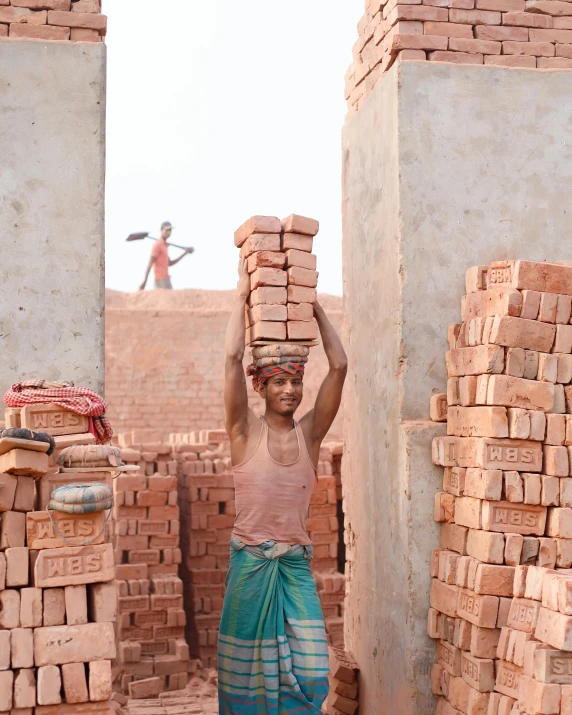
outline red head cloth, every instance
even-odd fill
[[[257,390],[259,386],[264,385],[269,378],[282,373],[293,375],[299,374],[302,378],[304,375],[305,365],[302,363],[297,363],[287,362],[279,365],[271,365],[260,368],[258,368],[254,365],[250,365],[247,369],[247,375],[252,376],[253,389]]]

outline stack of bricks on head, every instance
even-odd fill
[[[247,327],[246,344],[258,341],[312,341],[318,338],[318,328],[313,316],[313,304],[315,300],[318,277],[316,270],[316,256],[312,254],[313,240],[319,229],[319,223],[313,219],[292,215],[281,222],[278,218],[267,216],[253,216],[234,233],[235,245],[240,248],[240,256],[246,260],[251,280],[251,289],[246,316]]]
[[[112,699],[112,661],[116,655],[114,624],[116,617],[116,587],[112,545],[104,542],[104,511],[85,514],[52,513],[55,529],[46,510],[52,490],[57,486],[80,482],[111,482],[111,472],[59,473],[56,458],[66,446],[94,444],[95,440],[89,429],[88,419],[53,405],[36,405],[18,409],[6,409],[6,426],[27,428],[54,436],[56,448],[52,456],[27,448],[14,448],[0,456],[0,713],[23,715],[110,715],[120,708]],[[87,546],[70,546],[69,542],[76,544],[90,540]],[[7,443],[5,438],[0,441],[0,447]]]
[[[347,72],[345,92],[350,115],[361,107],[383,75],[397,59],[544,69],[559,68],[572,68],[572,4],[559,0],[366,0],[364,15],[358,24],[359,37],[353,48],[353,61]]]
[[[107,31],[107,17],[101,14],[101,0],[1,0],[0,5],[0,38],[48,41],[102,42]]]
[[[116,523],[132,523],[131,531],[150,529],[164,531],[150,537],[149,549],[154,552],[163,548],[178,549],[178,539],[173,538],[179,526],[180,508],[180,552],[174,550],[173,563],[181,561],[179,568],[183,584],[182,596],[186,619],[186,636],[192,657],[200,659],[203,665],[213,668],[217,665],[217,643],[230,551],[229,545],[236,512],[229,440],[225,429],[207,429],[196,432],[166,435],[148,430],[136,430],[121,434],[122,458],[126,463],[138,464],[148,480],[148,489],[143,491],[126,490],[122,497],[118,488],[124,485],[135,487],[135,477],[115,479],[116,499],[124,505],[116,504]],[[329,644],[343,646],[343,601],[345,593],[345,577],[337,571],[338,528],[338,501],[341,497],[341,444],[327,443],[321,449],[316,486],[312,497],[307,525],[314,544],[314,558],[311,564],[315,576],[325,618]],[[129,642],[128,649],[119,648],[125,683],[131,678],[150,678],[150,669],[147,665],[154,638],[166,648],[165,637],[160,637],[167,624],[151,624],[143,601],[124,599],[120,604],[119,628],[120,638]],[[165,557],[135,549],[141,545],[128,535],[120,538],[115,534],[116,556],[129,563],[117,566],[118,578],[126,579],[124,572],[134,566],[153,574],[158,567],[166,570]],[[149,487],[159,474],[178,481],[178,505],[141,507],[148,498]],[[123,609],[131,609],[132,622],[123,624]],[[134,529],[133,523],[141,518],[145,509],[147,520]],[[136,643],[140,642],[144,652],[140,655]],[[143,564],[151,558],[155,564]],[[177,568],[171,567],[171,577]],[[179,608],[179,601],[172,606]]]
[[[432,691],[439,696],[439,715],[572,715],[572,414],[572,266],[565,264],[507,261],[469,268],[466,281],[467,294],[462,301],[462,324],[449,326],[448,379],[447,394],[432,396],[431,418],[447,423],[447,435],[434,438],[433,462],[444,467],[443,491],[436,495],[435,518],[441,525],[441,547],[433,552],[428,632],[437,642],[437,662],[432,671]]]

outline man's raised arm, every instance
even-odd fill
[[[314,315],[318,324],[324,348],[329,364],[329,370],[319,390],[314,409],[304,417],[303,421],[309,420],[310,437],[313,445],[319,446],[333,423],[340,406],[344,382],[347,372],[347,357],[339,336],[329,320],[324,310],[317,301],[314,305]]]
[[[245,374],[243,368],[243,361],[245,349],[245,333],[246,329],[245,314],[245,309],[250,290],[250,279],[246,266],[246,261],[241,259],[239,265],[239,280],[237,288],[237,299],[228,324],[225,343],[225,385],[224,394],[227,430],[231,438],[235,437],[246,436],[248,421],[248,399]]]

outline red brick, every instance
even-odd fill
[[[113,624],[109,623],[89,623],[84,625],[72,626],[46,627],[35,629],[34,634],[34,655],[36,666],[53,664],[78,663],[90,662],[94,660],[111,659],[115,658],[115,640]]]
[[[102,41],[102,37],[98,30],[89,29],[83,28],[70,28],[70,40],[73,42],[98,42]]]
[[[462,652],[461,667],[462,678],[472,687],[480,692],[489,692],[493,690],[495,683],[495,676],[494,661],[491,659],[476,658],[465,652]]]
[[[456,617],[457,613],[458,587],[444,583],[436,579],[432,579],[430,599],[431,607],[452,617]]]
[[[305,286],[310,288],[314,288],[317,286],[318,274],[315,270],[311,270],[297,266],[294,266],[287,269],[288,280],[288,284],[291,285]]]
[[[61,670],[66,703],[72,704],[88,702],[89,698],[85,668],[84,663],[78,662],[79,663],[63,664]]]
[[[480,375],[486,373],[501,373],[504,368],[504,351],[500,346],[490,345],[485,345],[481,346],[463,348],[452,350],[446,353],[447,368],[449,376]]]
[[[288,321],[287,326],[287,330],[288,338],[292,340],[313,340],[317,339],[319,335],[319,331],[317,323],[314,321]]]
[[[110,699],[112,695],[112,673],[110,660],[101,660],[99,661],[93,661],[89,663],[89,698],[91,702],[97,702],[106,701]]]
[[[9,588],[27,586],[29,582],[29,551],[27,547],[14,547],[6,549],[5,553],[6,561],[6,587]]]
[[[551,611],[545,608],[540,608],[534,637],[555,648],[568,651],[572,650],[572,617]]]
[[[485,56],[485,65],[492,65],[525,68],[536,68],[536,58],[532,57],[509,55],[494,55],[492,56]]]
[[[40,551],[34,567],[34,576],[35,586],[44,588],[102,582],[113,580],[115,573],[113,558],[113,550],[111,544],[103,544],[98,546],[70,547],[63,549],[48,549]]]
[[[286,268],[295,267],[301,267],[312,271],[316,271],[317,260],[316,256],[305,251],[293,250],[288,250],[285,254]]]
[[[54,665],[48,665],[38,668],[37,675],[37,697],[38,705],[44,706],[53,705],[57,705],[61,703],[61,692],[62,683],[60,669]]]
[[[449,435],[467,437],[495,437],[499,438],[508,437],[508,421],[506,409],[502,407],[490,407],[449,407],[448,412],[447,431]]]
[[[317,296],[315,288],[313,288],[302,286],[289,285],[287,289],[287,298],[289,303],[315,303]]]
[[[540,69],[568,69],[572,67],[572,60],[561,57],[539,57],[537,60],[537,67]]]
[[[274,268],[283,269],[286,262],[286,256],[280,251],[257,251],[250,256],[249,257],[247,263],[249,273],[253,273],[258,268]]]
[[[254,253],[258,251],[262,251],[279,252],[281,247],[280,238],[280,234],[272,234],[258,233],[250,236],[244,243],[241,248],[240,255],[243,258],[247,258]]]
[[[555,49],[553,44],[546,42],[515,42],[507,41],[503,43],[503,53],[510,55],[526,55],[540,57],[553,57],[555,54]]]
[[[11,5],[17,7],[23,7],[40,10],[49,10],[70,11],[71,0],[11,0]]]
[[[292,250],[304,251],[310,253],[312,252],[313,244],[313,236],[294,233],[283,233],[281,240],[281,250],[285,252]]]
[[[285,287],[287,284],[287,276],[286,272],[280,269],[276,268],[262,267],[264,268],[257,268],[251,275],[251,290],[253,291],[260,287]]]
[[[527,42],[529,38],[529,33],[528,28],[505,26],[499,27],[479,25],[475,27],[475,35],[478,39],[500,41],[512,41]],[[536,319],[538,312],[538,306],[533,316],[530,307],[530,300],[526,304],[523,299],[523,308],[521,314],[521,318]],[[540,299],[540,294],[534,292],[528,291],[529,295],[528,298],[538,298],[538,305]]]
[[[36,686],[35,673],[34,669],[21,669],[16,674],[14,680],[14,694],[13,698],[14,710],[32,708],[36,705]]]
[[[458,9],[452,8],[449,12],[449,21],[455,23],[463,23],[473,25],[483,24],[490,25],[501,25],[501,13],[492,11]]]
[[[431,35],[442,35],[448,37],[456,37],[473,38],[472,30],[468,25],[445,22],[439,22],[429,21],[424,23],[424,33]]]
[[[294,214],[293,214],[281,221],[282,231],[285,233],[293,233],[314,236],[319,232],[319,223],[317,220]]]
[[[441,36],[423,35],[396,35],[392,38],[391,45],[391,52],[397,52],[404,49],[425,50],[442,50],[446,49],[448,41],[446,37]],[[412,6],[403,6],[406,7],[414,7]]]
[[[520,12],[509,12],[503,14],[502,19],[503,26],[504,25],[518,26],[536,28],[549,28],[553,26],[553,18],[550,16],[542,15],[534,13]]]
[[[264,234],[278,234],[282,231],[280,221],[277,217],[261,216],[253,216],[240,227],[234,234],[234,239],[236,247],[241,247],[250,235],[259,233]]]
[[[497,666],[497,675],[496,679],[495,690],[514,699],[518,699],[519,685],[519,681],[522,674],[522,668],[518,666],[500,659]]]
[[[500,564],[504,563],[504,539],[502,534],[498,533],[475,530],[469,530],[467,537],[467,553],[480,561],[487,563]]]
[[[449,45],[449,49],[455,51],[472,53],[495,54],[501,54],[501,43],[478,39],[472,39],[456,38],[450,38]]]
[[[312,321],[314,318],[314,308],[312,304],[308,303],[289,303],[287,307],[287,317],[288,321]]]

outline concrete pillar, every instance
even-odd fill
[[[430,395],[446,388],[447,325],[459,321],[465,271],[470,265],[511,258],[560,260],[571,258],[572,212],[568,203],[572,188],[572,99],[572,73],[406,61],[393,67],[382,79],[364,105],[346,124],[343,134],[344,309],[350,366],[345,419],[344,489],[350,560],[349,592],[346,604],[346,643],[361,667],[360,712],[382,715],[428,715],[434,708],[428,679],[435,648],[426,635],[431,549],[438,546],[438,527],[432,522],[433,497],[443,475],[431,465],[430,446],[433,436],[444,433],[444,426],[428,422]]]
[[[5,40],[0,43],[0,64],[4,69],[0,78],[0,204],[2,223],[0,266],[0,396],[13,381],[32,378],[65,379],[103,391],[104,369],[103,334],[104,280],[105,63],[105,44]]]

